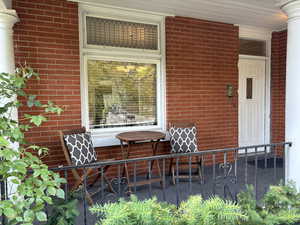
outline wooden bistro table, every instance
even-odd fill
[[[152,152],[153,156],[155,156],[157,152],[157,147],[160,140],[165,138],[165,134],[161,132],[151,131],[134,131],[132,132],[124,132],[117,135],[116,136],[120,141],[121,145],[122,155],[123,159],[129,159],[130,157],[130,151],[131,145],[140,142],[150,141],[152,144]],[[158,160],[155,160],[157,167],[159,175],[159,178],[146,179],[141,181],[136,181],[133,183],[130,182],[130,180],[127,163],[124,164],[124,169],[123,173],[125,173],[127,180],[129,193],[131,193],[131,187],[136,186],[141,186],[147,184],[160,182],[162,185],[162,180],[160,168]],[[153,167],[154,161],[152,161],[151,164],[150,172],[151,172]]]

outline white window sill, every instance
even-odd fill
[[[166,134],[166,136],[164,140],[161,141],[168,141],[169,139],[168,132],[158,128],[154,129],[139,129],[123,131],[115,132],[111,132],[101,133],[96,131],[92,131],[92,138],[94,147],[102,147],[115,146],[119,146],[120,144],[120,140],[116,138],[116,135],[123,132],[138,131],[146,130],[149,131],[156,131],[161,132]]]

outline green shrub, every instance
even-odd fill
[[[103,206],[97,205],[93,206],[90,210],[93,214],[97,214],[100,218],[97,224],[106,225],[168,225],[175,224],[174,211],[175,213],[176,207],[166,203],[161,203],[157,202],[156,198],[148,199],[150,200],[139,201],[136,196],[132,195],[130,201],[122,199],[118,202],[105,204]]]
[[[213,197],[207,200],[203,200],[201,196],[192,196],[186,201],[181,203],[178,210],[175,205],[159,202],[154,198],[149,200],[139,201],[134,195],[129,202],[123,199],[116,203],[108,203],[103,206],[97,205],[90,209],[92,213],[97,214],[100,218],[97,224],[108,225],[200,225],[283,225],[293,225],[300,221],[300,195],[297,191],[294,184],[289,183],[288,185],[271,186],[270,189],[264,196],[260,203],[256,201],[252,185],[248,186],[246,192],[241,192],[238,196],[238,204],[218,197]]]
[[[140,201],[134,196],[132,196],[130,201],[126,201],[123,199],[116,203],[108,203],[103,206],[97,205],[91,208],[90,210],[93,214],[97,214],[101,218],[97,224],[108,225],[221,225],[219,224],[233,225],[237,224],[239,220],[242,221],[247,217],[243,215],[239,206],[229,201],[226,201],[216,197],[208,200],[202,200],[201,196],[193,196],[181,204],[178,210],[177,210],[175,205],[164,203],[159,203],[155,198],[148,200]]]
[[[238,221],[243,221],[248,218],[242,213],[241,208],[236,204],[232,202],[220,199],[221,198],[215,197],[211,198],[207,200],[203,200],[200,196],[191,196],[186,202],[182,202],[178,210],[178,214],[179,220],[178,224],[183,225],[219,225],[223,224],[230,225],[234,225],[238,224]]]
[[[33,78],[39,79],[38,74],[34,72],[32,68],[26,66],[17,68],[15,73],[11,74],[4,73],[0,73],[0,97],[1,101],[0,110],[0,181],[4,181],[8,180],[15,185],[16,191],[9,196],[10,198],[0,201],[0,216],[6,216],[8,224],[12,225],[14,224],[31,225],[36,221],[46,222],[47,218],[45,211],[46,204],[52,205],[55,198],[64,199],[65,195],[61,185],[67,181],[60,177],[59,174],[49,170],[47,165],[42,162],[41,158],[47,154],[48,149],[27,142],[24,133],[35,127],[39,127],[43,122],[47,121],[47,117],[52,114],[60,114],[63,110],[50,101],[46,102],[40,102],[37,96],[26,93],[27,84]],[[19,107],[23,107],[24,102],[33,114],[24,114],[24,117],[17,119],[13,116]],[[33,173],[27,173],[30,169]]]
[[[238,202],[242,209],[244,213],[248,216],[248,220],[242,224],[249,225],[273,225],[294,224],[300,221],[300,196],[296,189],[294,184],[290,183],[287,185],[271,186],[268,192],[264,196],[260,203],[256,201],[253,190],[253,186],[248,186],[247,191],[243,192],[238,195]]]
[[[77,197],[78,194],[75,192],[70,192],[70,194],[68,194],[67,200],[59,199],[55,199],[54,202],[50,217],[49,216],[47,223],[44,225],[74,225],[75,223],[76,217],[79,216],[79,211],[78,213],[77,206],[78,202]]]

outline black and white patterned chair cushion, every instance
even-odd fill
[[[91,163],[95,161],[97,161],[96,153],[93,147],[91,136],[89,133],[79,133],[81,134],[76,134],[64,135],[64,139],[68,150],[70,154],[71,160],[74,165],[81,165]]]
[[[171,149],[171,153],[181,153],[196,152],[198,151],[197,142],[197,130],[195,126],[191,127],[183,128],[179,128],[172,126],[169,130]]]

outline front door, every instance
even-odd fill
[[[254,145],[265,144],[265,112],[266,108],[265,106],[266,72],[266,60],[259,58],[240,58],[239,63],[239,147]]]

